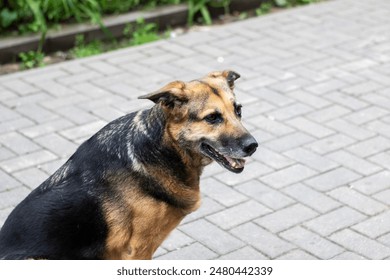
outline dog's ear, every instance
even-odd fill
[[[157,104],[157,103],[161,103],[164,106],[171,108],[175,107],[177,105],[181,105],[187,102],[188,100],[185,95],[184,91],[185,85],[185,83],[180,81],[176,81],[170,83],[159,90],[145,95],[137,97],[140,99],[148,99],[152,101]]]
[[[239,74],[236,72],[230,70],[226,70],[222,72],[222,76],[225,77],[230,88],[234,88],[234,83],[239,77],[240,79],[240,74]]]

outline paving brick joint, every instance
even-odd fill
[[[0,77],[0,227],[16,204],[53,172],[73,153],[76,147],[108,122],[124,114],[150,106],[151,102],[136,100],[137,96],[150,92],[173,80],[191,80],[212,71],[230,68],[242,75],[236,86],[236,95],[243,105],[243,120],[261,145],[249,161],[245,171],[241,175],[232,174],[215,164],[206,169],[201,180],[203,203],[199,210],[185,218],[156,252],[154,259],[390,259],[390,34],[390,2],[386,0],[332,0],[221,26],[194,31],[182,36],[137,47],[128,48],[92,57]]]

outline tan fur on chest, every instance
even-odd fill
[[[151,259],[154,253],[160,245],[174,228],[178,225],[188,212],[178,208],[176,208],[165,203],[144,195],[135,189],[127,192],[125,200],[126,204],[119,208],[114,204],[106,204],[107,221],[109,228],[109,233],[106,242],[106,246],[105,259]],[[200,201],[198,201],[191,211],[195,210],[199,207]]]

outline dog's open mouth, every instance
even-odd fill
[[[207,156],[211,158],[230,171],[234,172],[235,173],[240,173],[243,171],[245,163],[245,159],[241,158],[233,158],[222,154],[215,149],[209,145],[205,143],[201,143],[201,149],[203,153]]]

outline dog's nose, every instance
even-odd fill
[[[243,141],[242,145],[243,149],[244,152],[249,156],[253,154],[256,150],[258,146],[258,144],[254,137],[253,137],[250,135],[248,135]]]

